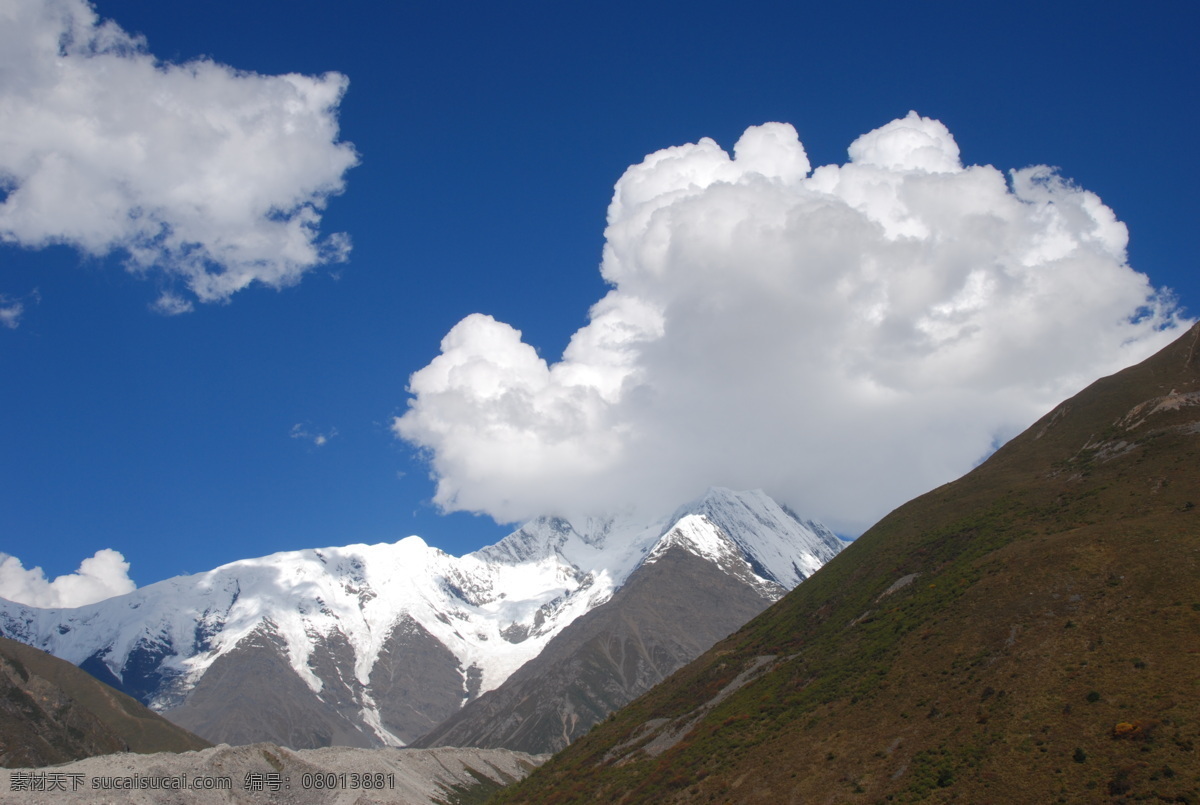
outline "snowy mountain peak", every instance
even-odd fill
[[[680,548],[704,559],[717,567],[727,575],[740,580],[751,587],[765,599],[776,600],[787,592],[786,588],[758,573],[751,557],[745,555],[739,545],[719,526],[703,514],[688,514],[677,521],[659,540],[646,557],[644,564],[653,564],[671,548]]]
[[[566,557],[568,561],[573,561],[572,557],[583,558],[589,553],[599,553],[608,545],[610,536],[616,529],[626,535],[643,530],[644,524],[627,517],[622,521],[615,517],[582,517],[571,520],[558,516],[542,516],[528,522],[496,544],[483,548],[471,554],[486,562],[513,564],[543,560],[556,555]],[[612,546],[619,550],[621,546]]]
[[[736,543],[725,534],[723,530],[713,524],[704,514],[688,514],[679,519],[658,541],[646,557],[645,562],[653,562],[669,549],[673,547],[680,547],[698,556],[718,562],[739,555]]]
[[[779,504],[761,490],[737,492],[718,486],[707,490],[701,497],[677,510],[672,519],[678,520],[688,515],[702,515],[728,535],[746,557],[757,575],[790,590],[809,576],[841,550],[843,543],[827,528],[816,522],[802,520],[786,507]]]

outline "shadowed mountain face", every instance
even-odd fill
[[[207,742],[171,724],[130,697],[108,687],[80,669],[43,651],[0,637],[0,766],[13,767],[45,766],[114,752],[181,752],[209,747]]]
[[[575,621],[546,646],[542,653],[513,674],[503,685],[472,702],[414,745],[421,746],[468,746],[511,749],[535,754],[557,751],[588,731],[594,724],[647,690],[769,605],[776,597],[725,571],[713,563],[677,546],[653,563],[641,566],[609,601]]]
[[[1200,324],[1173,345],[1142,364],[1098,381],[1059,406],[970,474],[901,506],[768,611],[563,751],[524,783],[501,794],[499,802],[1012,802],[1200,801],[1200,450]]]

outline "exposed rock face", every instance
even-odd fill
[[[245,805],[435,805],[462,795],[480,797],[524,777],[546,758],[501,750],[459,749],[422,750],[335,748],[295,751],[265,743],[235,747],[224,745],[200,751],[172,754],[132,755],[122,754],[91,758],[47,769],[0,769],[0,791],[13,793],[10,800],[28,805],[101,804],[141,805],[208,805],[214,803]]]
[[[355,724],[339,712],[338,687],[333,687],[327,699],[315,693],[296,675],[288,661],[285,644],[268,623],[245,638],[231,651],[217,658],[183,705],[164,713],[175,723],[187,729],[210,736],[210,740],[233,745],[255,743],[260,734],[273,734],[284,745],[305,747],[339,745],[369,746]],[[318,663],[330,651],[326,642],[323,651],[314,653]]]
[[[408,744],[459,710],[466,696],[464,672],[459,659],[413,618],[403,618],[393,629],[382,649],[370,675],[370,687],[387,730]]]
[[[110,688],[76,667],[37,649],[0,637],[0,766],[42,766],[114,752],[186,751],[207,746],[206,742],[173,725],[129,697]]]

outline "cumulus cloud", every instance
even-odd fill
[[[223,301],[255,281],[277,288],[296,283],[309,268],[346,258],[350,243],[343,233],[321,238],[318,225],[328,197],[343,190],[343,174],[358,161],[352,145],[338,141],[336,110],[348,82],[342,74],[262,76],[202,59],[184,64],[162,64],[148,52],[145,41],[98,17],[86,0],[0,0],[0,229],[1,241],[33,248],[61,242],[95,256],[122,252],[131,271],[165,271],[168,288],[155,306],[165,314],[187,311],[192,297],[204,302]]]
[[[129,564],[120,552],[110,549],[101,549],[91,557],[83,560],[75,573],[56,577],[53,581],[48,581],[41,567],[26,569],[17,557],[0,552],[0,597],[16,602],[42,608],[69,608],[82,606],[134,591],[136,585],[128,576]]]
[[[601,273],[612,289],[591,308],[589,323],[574,334],[560,361],[547,364],[513,327],[480,313],[466,317],[442,340],[440,355],[410,378],[408,410],[393,422],[394,432],[426,453],[437,482],[435,502],[445,509],[484,512],[506,523],[549,511],[593,511],[631,504],[671,507],[711,485],[760,488],[847,534],[859,533],[894,506],[966,471],[1054,404],[1092,380],[1147,356],[1177,336],[1185,324],[1168,291],[1158,291],[1126,262],[1127,229],[1098,197],[1041,165],[1004,173],[992,166],[962,166],[956,141],[942,123],[912,113],[856,139],[845,164],[812,168],[793,127],[775,122],[748,129],[729,155],[710,139],[657,152],[625,171],[610,202]]]

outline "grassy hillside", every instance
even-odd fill
[[[1196,360],[1200,326],[1147,362],[1100,381],[1058,407],[973,472],[897,509],[786,598],[564,751],[521,784],[500,794],[495,802],[926,802],[1015,803],[1145,801],[1200,803],[1200,374]]]

